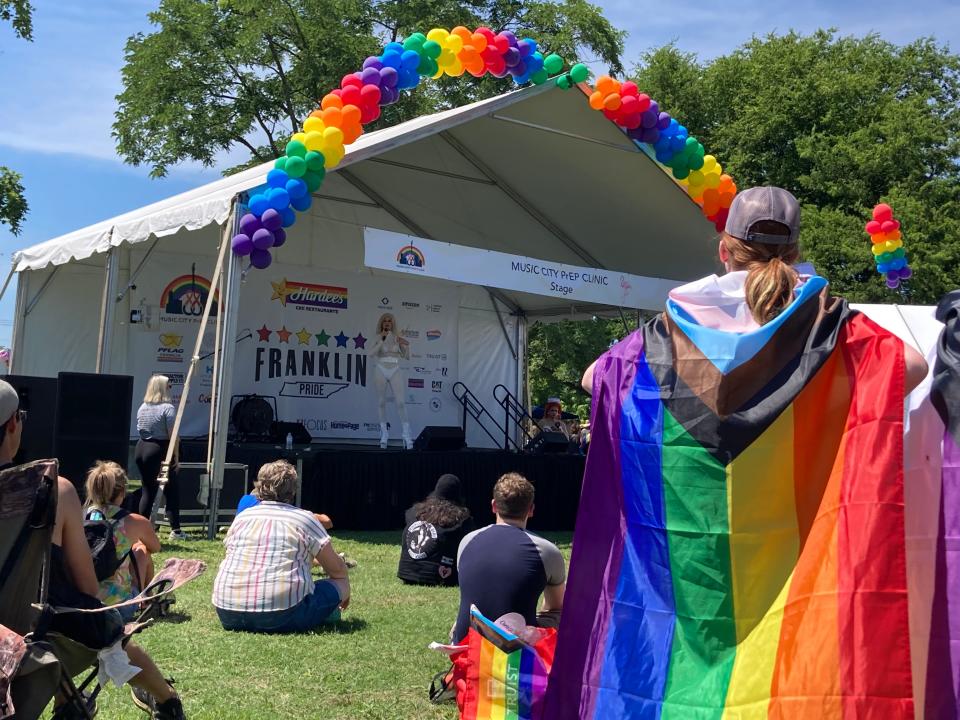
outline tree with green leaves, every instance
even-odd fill
[[[20,174],[4,166],[0,166],[0,224],[6,224],[14,235],[19,235],[24,220],[28,211],[28,204],[26,200]],[[27,0],[0,0],[0,20],[11,23],[16,36],[32,42],[32,4]]]
[[[671,45],[647,52],[633,75],[638,85],[679,118],[714,153],[741,188],[769,183],[790,189],[804,205],[801,242],[804,255],[830,280],[835,291],[855,301],[929,304],[960,284],[960,57],[927,38],[900,47],[871,34],[863,38],[839,37],[832,31],[819,31],[808,36],[792,33],[755,38],[730,54],[705,63]],[[902,224],[904,244],[914,275],[896,291],[889,291],[875,268],[864,226],[875,203],[890,202]]]
[[[570,61],[599,58],[614,72],[622,72],[623,33],[613,28],[596,6],[582,0],[375,0],[160,0],[159,8],[148,16],[156,31],[134,35],[127,41],[114,133],[118,152],[129,164],[150,166],[152,176],[163,176],[171,165],[191,159],[211,166],[218,154],[242,145],[250,159],[232,171],[281,156],[286,142],[327,91],[337,87],[343,74],[359,69],[366,55],[377,54],[386,42],[437,26],[450,28],[459,24],[521,31]],[[423,84],[386,109],[371,130],[505,91],[504,82],[468,76]]]

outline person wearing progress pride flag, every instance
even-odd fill
[[[830,293],[826,279],[797,272],[800,207],[783,188],[759,187],[740,193],[733,201],[718,250],[727,271],[670,291],[665,311],[610,349],[587,370],[583,386],[593,393],[592,437],[573,544],[570,577],[544,714],[552,720],[615,718],[914,718],[906,569],[902,448],[905,395],[926,377],[926,363],[917,352]]]

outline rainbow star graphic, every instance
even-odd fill
[[[264,323],[263,327],[255,331],[258,333],[260,342],[268,342],[272,333],[272,331],[266,327]]]
[[[321,333],[316,334],[318,345],[328,346],[328,340],[332,337],[324,331],[326,330],[322,328]]]
[[[289,338],[293,333],[285,328],[283,325],[282,329],[275,331],[278,335],[280,343],[289,343]]]
[[[361,333],[357,333],[359,334],[353,338],[352,338],[355,344],[355,349],[365,349],[365,343],[367,340]]]
[[[300,345],[308,345],[313,335],[304,328],[302,328],[300,332],[299,330],[296,334]]]
[[[339,334],[333,338],[337,341],[337,347],[342,347],[346,348],[349,337],[344,334],[342,329]]]

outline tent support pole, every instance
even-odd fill
[[[214,378],[215,406],[211,409],[215,413],[212,434],[211,462],[209,467],[211,498],[210,508],[211,512],[207,533],[208,539],[213,539],[216,534],[217,515],[219,491],[223,486],[224,475],[235,357],[233,342],[237,334],[240,288],[243,274],[241,258],[230,252],[226,265],[223,291],[219,308],[218,322],[220,326],[221,335],[218,341],[222,350],[219,354],[218,372]],[[239,229],[240,205],[238,201],[234,206],[232,217],[228,220],[230,233],[226,240],[229,245],[229,238]]]
[[[28,280],[26,275],[20,275],[18,279],[16,295],[13,331],[12,335],[11,344],[9,371],[10,374],[15,374],[20,367],[19,355],[23,345],[23,339],[25,319],[25,310]]]
[[[501,311],[492,292],[490,292],[490,296],[491,302],[499,323],[502,333],[514,359],[518,359],[518,352],[513,342],[512,343],[502,318]]]
[[[140,274],[151,255],[159,242],[159,238],[155,238],[153,242],[136,268],[131,274],[126,287],[116,295],[116,303],[122,301],[127,293],[135,286],[136,279]]]
[[[448,131],[442,131],[438,134],[455,150],[478,170],[494,183],[522,209],[574,253],[593,268],[606,269],[601,263],[564,231],[535,207],[515,189],[505,181],[480,158]]]
[[[557,135],[584,142],[596,144],[620,151],[628,152],[633,154],[642,153],[640,149],[631,142],[630,146],[623,145],[585,136],[538,124],[498,114],[494,114],[490,116],[497,120],[514,124],[532,129]]]
[[[63,266],[59,265],[54,267],[50,274],[33,297],[29,301],[26,305],[23,315],[24,318],[31,313],[33,309],[44,293],[59,270]]]
[[[3,284],[2,289],[0,289],[0,299],[2,299],[6,292],[11,280],[16,272],[15,265],[12,265],[10,270]]]
[[[116,292],[117,279],[119,272],[119,262],[118,251],[116,247],[111,247],[106,254],[104,284],[102,296],[97,348],[95,372],[100,373],[109,372],[114,320],[116,303],[112,300]]]
[[[527,385],[526,381],[527,373],[527,318],[523,315],[518,315],[516,319],[516,344],[518,351],[516,370],[516,395],[525,408],[530,407],[527,397]],[[517,447],[521,446],[520,430],[515,424],[513,430],[515,443]]]

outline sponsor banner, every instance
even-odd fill
[[[567,300],[642,309],[658,309],[663,307],[668,291],[680,285],[682,281],[640,276],[612,271],[552,262],[528,257],[429,240],[374,228],[364,228],[365,263],[368,267],[471,284],[525,292]],[[426,311],[441,313],[443,308],[432,299]],[[427,328],[426,340],[438,339],[442,336],[431,337],[430,332],[440,328]]]

